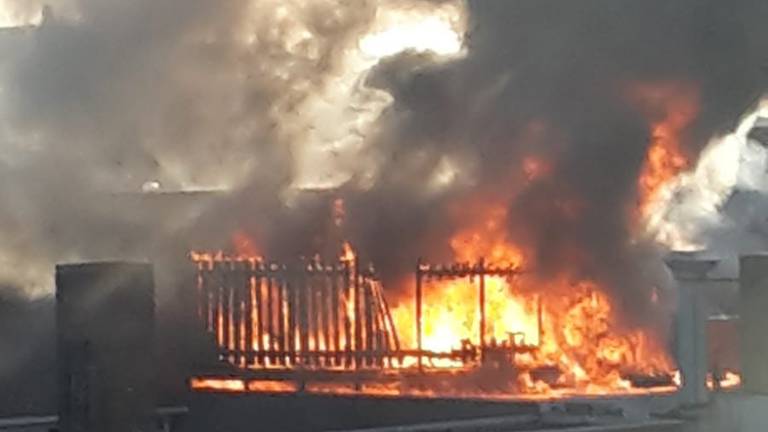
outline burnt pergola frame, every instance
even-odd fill
[[[316,260],[298,260],[290,265],[233,257],[218,257],[214,259],[196,260],[197,268],[196,283],[200,300],[198,313],[206,330],[212,333],[221,345],[220,356],[236,365],[270,368],[378,368],[402,359],[400,343],[388,306],[373,268],[360,266],[358,260],[344,260],[331,264]],[[318,348],[321,340],[326,344],[322,349]]]
[[[462,263],[435,265],[418,260],[415,273],[416,347],[402,347],[388,304],[373,265],[361,266],[357,259],[323,262],[318,259],[299,259],[289,264],[247,257],[197,254],[192,257],[197,267],[195,282],[200,300],[198,313],[204,330],[211,334],[217,345],[219,359],[235,366],[234,375],[258,381],[295,381],[302,389],[305,382],[352,382],[357,387],[368,381],[384,382],[440,375],[439,370],[431,370],[425,375],[425,361],[450,360],[462,369],[480,360],[493,351],[504,355],[536,348],[529,346],[498,346],[487,341],[485,277],[515,278],[523,273],[518,267],[487,265],[484,259],[474,264]],[[423,287],[431,281],[469,277],[478,286],[478,304],[481,322],[477,345],[468,344],[450,352],[426,351],[423,346]],[[541,332],[541,305],[539,301],[539,328]]]
[[[486,293],[485,278],[489,276],[512,279],[524,273],[520,267],[513,265],[500,266],[487,264],[483,257],[476,263],[455,263],[444,265],[427,263],[419,257],[415,271],[415,301],[416,319],[415,328],[417,343],[417,349],[418,353],[424,353],[423,344],[423,288],[426,281],[433,280],[468,278],[472,280],[478,279],[478,307],[480,318],[478,337],[478,344],[480,359],[482,363],[489,347],[486,335]],[[537,314],[539,338],[541,342],[542,330],[542,302],[540,296],[537,301]],[[419,370],[423,370],[423,356],[419,354],[418,361]],[[518,347],[522,350],[527,350],[531,347]]]

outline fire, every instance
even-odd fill
[[[519,267],[523,265],[524,259],[522,250],[507,242],[506,227],[508,211],[503,205],[493,204],[474,204],[472,213],[469,217],[474,218],[473,222],[453,236],[450,241],[451,248],[457,261],[462,262],[473,262],[482,258],[497,265]]]
[[[523,159],[523,172],[527,181],[530,182],[537,180],[545,176],[550,172],[551,168],[547,161],[533,156],[528,156]]]
[[[350,263],[356,261],[356,255],[352,247],[349,242],[344,242],[342,246],[342,253],[340,257],[341,261]]]
[[[191,388],[197,390],[208,390],[228,392],[241,392],[245,391],[247,387],[244,381],[239,379],[220,379],[216,378],[212,379],[198,378],[192,378],[190,381]]]
[[[720,381],[720,387],[725,389],[730,388],[736,388],[741,386],[741,375],[735,372],[727,371],[724,376]]]
[[[640,215],[645,219],[649,218],[662,198],[665,187],[680,174],[689,168],[690,162],[683,151],[682,142],[685,131],[697,117],[699,109],[698,94],[696,88],[690,85],[675,83],[640,84],[633,86],[630,92],[630,98],[651,116],[651,140],[642,171],[638,181]]]
[[[266,264],[252,240],[242,232],[234,233],[233,243],[236,254],[191,253],[199,271],[198,287],[203,304],[200,314],[221,351],[220,359],[241,368],[286,372],[295,369],[353,373],[361,369],[376,370],[384,381],[358,383],[354,389],[339,383],[306,382],[301,392],[429,395],[521,395],[601,394],[646,391],[635,387],[636,382],[651,382],[655,392],[673,388],[673,363],[655,336],[641,329],[621,328],[610,297],[597,282],[564,275],[543,280],[525,272],[528,254],[508,237],[508,208],[491,200],[458,207],[453,215],[462,221],[461,227],[448,241],[456,264],[437,267],[420,262],[417,274],[420,306],[402,299],[392,309],[373,270],[364,270],[352,245],[345,240],[334,262],[324,264],[319,257],[303,263],[301,270],[274,263]],[[291,381],[195,378],[190,385],[197,390],[280,392],[298,391],[297,383]],[[435,379],[431,387],[409,386],[408,377],[414,373],[459,379],[456,389]],[[346,215],[343,200],[335,199],[330,211],[335,228],[342,228]],[[532,162],[522,167],[533,173],[529,178],[546,174],[546,163]],[[307,279],[295,279],[301,271]]]
[[[731,371],[726,371],[720,378],[716,387],[715,380],[712,374],[708,374],[706,383],[709,390],[717,390],[721,389],[725,390],[737,388],[741,386],[741,376],[739,373]]]
[[[190,386],[193,390],[204,391],[231,392],[237,393],[246,391],[272,393],[288,393],[296,391],[296,385],[288,381],[271,381],[265,380],[253,381],[249,381],[241,379],[207,378],[196,377],[190,380]]]
[[[521,372],[512,386],[526,393],[549,393],[560,387],[568,387],[584,393],[601,393],[630,390],[633,384],[626,378],[633,375],[670,376],[674,368],[671,359],[651,335],[641,330],[622,330],[618,324],[610,299],[599,285],[590,280],[574,281],[565,276],[555,281],[537,281],[523,273],[515,277],[485,276],[485,341],[479,340],[481,322],[477,282],[467,278],[437,280],[424,290],[422,346],[424,350],[443,353],[459,350],[468,342],[474,345],[517,347],[514,362]],[[485,205],[474,215],[475,221],[453,236],[450,243],[457,262],[485,262],[492,266],[524,269],[525,253],[507,240],[505,227],[507,212],[503,206]],[[400,334],[406,337],[414,334],[415,313],[411,305],[401,304],[392,311]],[[536,370],[556,370],[555,377],[541,378]],[[457,365],[448,361],[429,365],[435,367]],[[406,339],[407,343],[414,344],[413,339]]]

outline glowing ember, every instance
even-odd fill
[[[271,381],[267,380],[251,381],[240,379],[204,378],[192,378],[190,381],[190,387],[195,390],[202,391],[231,392],[242,392],[246,391],[270,393],[286,393],[295,392],[297,389],[294,383],[286,381]]]
[[[190,381],[191,388],[197,390],[207,390],[229,392],[242,392],[246,390],[246,385],[244,381],[239,379],[216,379],[192,378]]]
[[[541,178],[547,175],[551,169],[549,165],[545,160],[537,158],[532,156],[529,156],[523,159],[523,172],[527,181],[531,182]]]
[[[712,374],[708,374],[707,379],[707,387],[711,390],[715,390],[720,389],[725,390],[739,388],[741,385],[741,374],[731,371],[726,371],[720,378],[717,386],[715,386],[715,381]]]
[[[542,388],[540,392],[525,394],[492,394],[478,389],[474,391],[463,391],[449,387],[443,387],[436,391],[416,386],[410,386],[407,382],[389,383],[368,383],[360,385],[354,385],[347,383],[308,383],[302,392],[309,394],[360,395],[383,397],[395,397],[406,396],[420,398],[435,398],[447,396],[454,397],[488,398],[496,400],[512,399],[545,400],[589,394],[594,395],[600,395],[600,391],[591,392],[577,391],[565,388]],[[240,393],[244,392],[273,393],[292,393],[298,390],[297,386],[293,383],[285,381],[251,381],[243,379],[215,378],[193,378],[190,382],[191,389],[199,391]],[[676,390],[676,386],[659,386],[646,389],[628,388],[621,392],[630,395],[667,394]]]
[[[341,261],[348,262],[354,262],[356,258],[356,257],[355,253],[349,242],[344,242],[343,245],[342,253],[340,257]]]

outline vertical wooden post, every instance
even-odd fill
[[[275,318],[277,314],[276,307],[273,282],[271,278],[266,278],[262,283],[266,282],[266,310],[267,314],[266,318],[267,326],[266,334],[267,342],[267,349],[270,354],[268,357],[270,364],[274,364],[277,360],[275,353],[277,340],[277,332],[275,322]]]
[[[223,280],[223,275],[221,269],[222,264],[218,263],[216,267],[217,297],[217,306],[218,308],[216,320],[216,325],[218,329],[217,333],[219,342],[219,349],[222,354],[222,359],[224,359],[223,351],[226,349],[227,339],[227,335],[226,330],[228,326],[226,308],[227,290]]]
[[[354,302],[352,297],[354,294],[352,280],[351,267],[349,263],[345,261],[344,266],[344,283],[345,303],[343,311],[344,313],[344,322],[346,362],[345,366],[350,368],[353,364],[353,358],[352,354],[353,342],[353,331],[352,326],[354,318],[354,309],[350,314],[350,308],[347,302]]]
[[[230,274],[229,281],[232,299],[231,301],[232,337],[232,360],[236,365],[240,364],[242,351],[241,342],[241,335],[242,312],[241,293],[243,289],[242,278],[244,274],[242,271],[242,263],[232,260],[229,264],[228,273]]]
[[[423,371],[423,362],[422,328],[422,270],[421,272],[422,265],[422,260],[420,257],[417,262],[416,275],[415,297],[416,305],[416,329],[418,364],[418,369]]]
[[[295,272],[295,274],[299,281],[298,283],[299,315],[299,320],[300,326],[299,330],[300,334],[300,345],[302,364],[305,365],[308,363],[309,341],[309,310],[308,305],[310,297],[309,296],[309,288],[306,282],[307,280],[307,276],[304,262],[300,262]]]
[[[325,271],[325,266],[323,266],[321,279],[321,289],[320,293],[321,305],[320,324],[323,335],[324,366],[331,366],[331,354],[332,350],[331,335],[332,331],[330,307],[331,296],[329,280]]]
[[[339,290],[337,276],[338,278],[338,271],[335,267],[330,276],[331,280],[331,310],[333,325],[333,348],[336,353],[334,364],[337,367],[341,362],[340,351],[341,353],[341,340],[340,335],[341,329],[339,307],[340,307],[339,300]]]
[[[481,361],[484,360],[484,354],[486,343],[486,317],[485,284],[485,261],[482,257],[479,264],[480,277],[479,292],[479,311],[480,315],[479,336],[480,355]]]
[[[253,354],[253,328],[254,318],[253,309],[254,305],[253,292],[255,266],[255,262],[249,262],[244,277],[245,303],[245,315],[244,319],[245,323],[245,343],[246,363],[249,364],[253,363],[254,359]]]
[[[291,274],[290,275],[284,265],[282,269],[284,277],[290,278],[287,283],[288,305],[288,342],[289,360],[292,366],[296,364],[296,319],[298,311],[297,304],[297,290],[296,281]]]
[[[310,326],[313,330],[311,335],[314,340],[314,350],[317,355],[321,350],[321,330],[322,332],[321,319],[323,311],[321,299],[323,293],[322,276],[317,271],[316,267],[314,272],[308,275],[308,293],[311,299],[311,303]],[[316,366],[320,364],[320,356],[316,355],[313,358],[313,362]]]
[[[365,334],[364,342],[365,350],[368,354],[366,360],[366,364],[369,366],[373,364],[375,359],[373,354],[375,341],[374,334],[374,327],[372,305],[370,287],[368,281],[361,281],[362,300],[364,312],[365,324],[364,328]]]
[[[205,286],[203,280],[203,264],[200,260],[196,262],[197,271],[195,277],[195,282],[197,290],[198,300],[198,319],[204,329],[208,329],[206,320],[207,314],[207,295],[205,291]]]
[[[256,321],[257,353],[257,358],[258,364],[263,366],[265,363],[265,359],[264,352],[265,354],[264,337],[264,308],[262,292],[263,279],[259,277],[255,279],[254,287],[256,310]]]
[[[229,273],[225,267],[223,262],[218,267],[218,274],[220,282],[221,302],[221,314],[222,340],[221,347],[225,353],[224,358],[229,358],[230,340],[231,311],[230,307],[231,289],[229,278]]]
[[[354,347],[356,355],[355,362],[355,367],[358,368],[361,366],[362,358],[362,349],[363,341],[362,337],[361,306],[360,286],[358,262],[357,258],[355,258],[353,264],[353,279],[354,301],[354,324],[355,342]]]
[[[277,330],[277,341],[278,351],[281,353],[279,357],[278,363],[282,365],[287,365],[287,362],[285,352],[287,351],[286,334],[287,334],[286,327],[286,319],[285,315],[286,301],[286,294],[285,292],[286,288],[285,281],[279,279],[273,280],[270,275],[269,279],[270,283],[274,283],[277,289],[277,319],[278,323]]]

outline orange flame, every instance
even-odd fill
[[[203,378],[192,378],[190,381],[190,388],[197,390],[207,390],[229,392],[243,392],[247,388],[244,381],[239,379],[225,379],[213,378],[209,379]]]
[[[261,256],[261,254],[254,240],[245,231],[239,230],[232,234],[232,243],[236,255],[240,257],[251,258],[257,258]]]
[[[532,156],[528,156],[523,159],[523,171],[526,181],[532,182],[548,175],[552,168],[546,160]]]
[[[670,374],[674,368],[671,359],[652,335],[640,330],[622,330],[618,323],[610,299],[596,283],[587,280],[574,283],[566,277],[544,283],[523,275],[512,279],[496,276],[485,276],[486,344],[507,344],[524,348],[515,355],[514,362],[522,372],[518,377],[517,388],[525,393],[554,392],[554,386],[567,386],[585,393],[602,393],[628,390],[633,386],[624,376],[631,374]],[[425,351],[448,352],[461,349],[464,340],[479,346],[480,318],[477,281],[466,279],[437,280],[424,290],[422,344]],[[507,240],[505,225],[507,212],[503,206],[487,205],[478,212],[474,222],[454,236],[450,242],[457,262],[477,262],[482,259],[495,266],[523,267],[525,253]],[[415,313],[411,305],[401,303],[392,311],[400,336],[413,346]],[[559,377],[545,382],[527,372],[551,366],[559,371]],[[457,366],[456,362],[441,362],[430,365],[434,367]]]
[[[741,376],[739,373],[731,371],[726,371],[720,378],[718,384],[719,389],[725,390],[739,388],[742,384],[741,380]],[[708,374],[706,383],[709,390],[717,390],[715,384],[715,380],[712,374]]]
[[[682,143],[683,135],[699,113],[699,97],[697,89],[692,85],[677,83],[634,84],[629,91],[630,97],[642,110],[647,111],[651,124],[651,141],[642,171],[638,181],[640,215],[646,219],[653,211],[665,186],[680,173],[689,168],[690,163],[683,151]]]
[[[340,258],[341,261],[348,262],[354,262],[356,258],[356,255],[350,243],[348,242],[344,242],[342,248],[342,252]]]
[[[611,300],[600,285],[591,280],[578,280],[566,275],[544,281],[517,272],[525,268],[526,252],[511,241],[507,233],[508,209],[504,206],[487,202],[461,207],[466,224],[449,240],[455,261],[466,263],[485,262],[488,267],[509,269],[513,277],[484,275],[485,323],[482,342],[478,278],[440,279],[427,284],[423,292],[422,329],[422,348],[433,353],[457,353],[482,347],[514,353],[506,360],[516,373],[501,378],[506,392],[556,396],[565,388],[577,393],[598,394],[639,391],[627,377],[634,375],[653,376],[670,376],[675,366],[657,339],[642,329],[626,329],[620,326]],[[196,378],[190,383],[193,389],[223,391],[296,391],[290,383]],[[212,305],[219,332],[214,336],[220,347],[235,350],[245,348],[274,348],[276,341],[265,331],[260,340],[254,327],[252,341],[245,340],[245,329],[240,329],[240,340],[234,340],[234,328],[229,328],[227,341],[222,330],[224,304]],[[260,259],[248,254],[258,251],[248,237],[236,235],[239,256],[226,257],[221,253],[190,253],[199,266],[212,268],[215,264],[245,262],[255,265]],[[391,310],[395,328],[404,349],[416,348],[415,313],[412,303],[404,301]],[[252,318],[263,316],[264,301],[272,301],[271,309],[286,312],[285,305],[269,299],[265,286],[250,280],[251,298],[263,299],[260,307],[257,301],[250,312],[242,305],[234,307],[241,314],[248,313]],[[352,328],[359,317],[353,290],[341,297],[340,327]],[[454,368],[466,366],[463,360],[454,356],[431,360],[427,368]],[[368,394],[402,394],[404,390],[388,384],[374,384],[362,391]],[[338,259],[347,263],[356,261],[356,254],[350,242],[344,242]],[[308,350],[328,350],[332,342],[322,336],[309,341]],[[322,384],[308,391],[317,392],[357,392],[338,386]],[[406,368],[415,365],[417,356],[409,354],[391,367]],[[352,347],[348,329],[341,336],[337,347]],[[338,200],[334,203],[335,215],[340,216],[343,202]],[[443,392],[431,389],[423,391],[424,395]],[[243,366],[242,362],[229,357],[230,362]],[[275,363],[267,362],[266,367],[280,367]],[[270,325],[268,317],[266,322],[258,322],[263,327]]]

